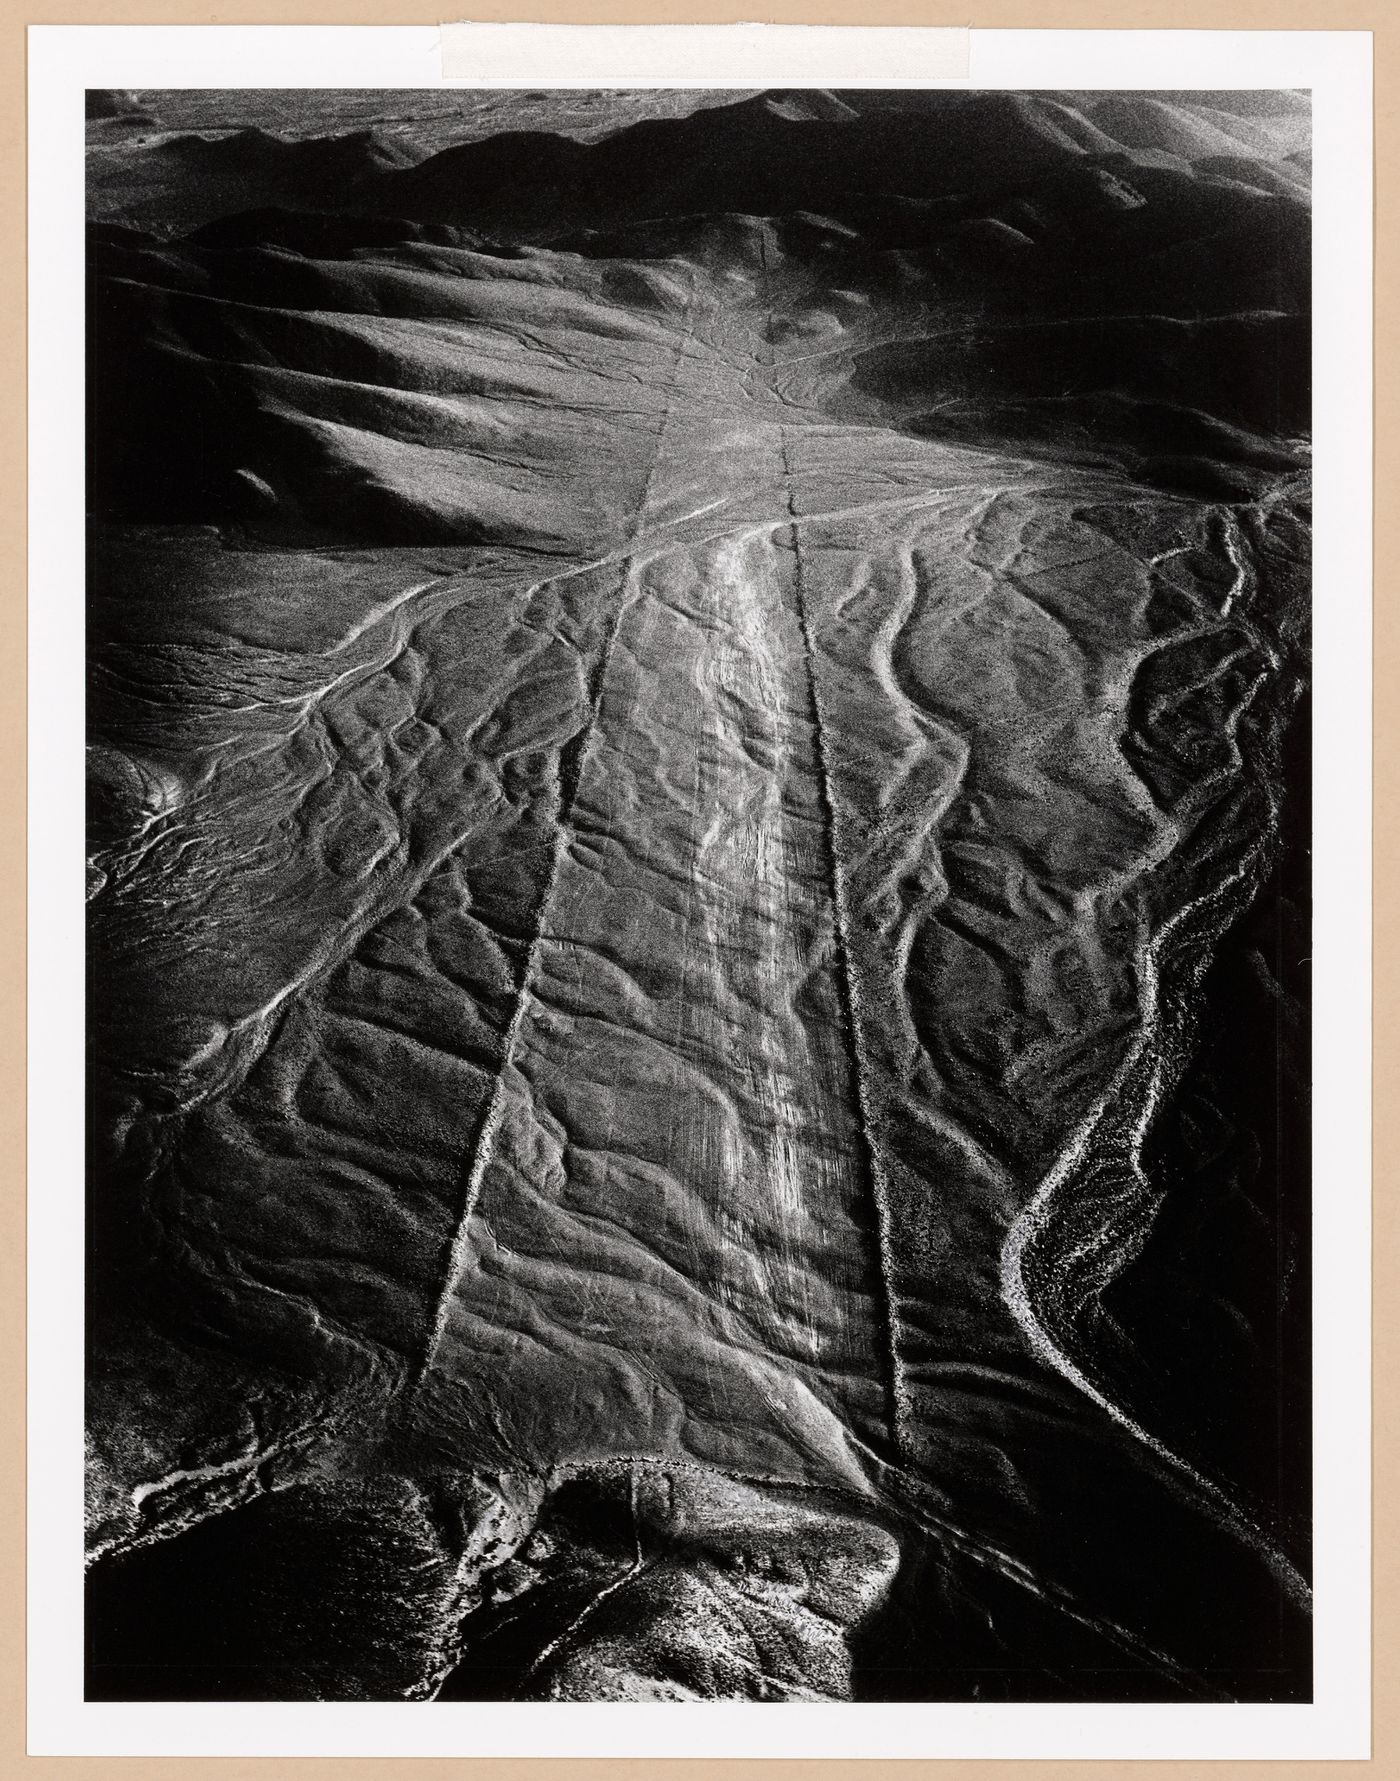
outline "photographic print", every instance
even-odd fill
[[[1311,100],[1301,90],[90,88],[87,94],[87,1700],[96,1701],[1299,1703],[1312,1700],[1310,925]]]

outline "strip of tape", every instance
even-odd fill
[[[759,24],[631,26],[449,23],[440,26],[442,80],[481,86],[572,87],[718,86],[747,89],[780,86],[913,87],[969,79],[970,31],[964,27],[874,27]]]

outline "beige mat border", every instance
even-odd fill
[[[844,0],[457,0],[139,0],[0,0],[0,534],[7,571],[0,594],[0,657],[8,694],[0,703],[0,869],[0,1781],[351,1781],[721,1781],[1002,1781],[1011,1777],[1100,1781],[1295,1781],[1366,1774],[1400,1780],[1400,1395],[1400,1296],[1387,1291],[1400,1217],[1391,1189],[1400,1137],[1400,1108],[1389,1101],[1400,1048],[1400,826],[1400,601],[1384,597],[1400,580],[1400,417],[1393,366],[1400,348],[1396,309],[1400,256],[1400,5],[1373,0],[979,0]],[[1354,29],[1375,33],[1377,192],[1376,283],[1376,540],[1374,857],[1375,863],[1375,1466],[1374,1754],[1371,1762],[801,1761],[480,1759],[28,1758],[24,1750],[25,1404],[24,1233],[25,452],[25,28],[31,24],[432,24],[463,15],[482,22],[891,24],[1102,29]]]

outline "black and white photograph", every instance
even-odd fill
[[[1304,1704],[1313,1700],[1312,97],[1306,88],[272,87],[86,90],[86,1037],[84,1698],[89,1702],[780,1703]]]

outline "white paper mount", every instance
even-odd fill
[[[860,69],[860,85],[871,88],[920,86],[969,79],[970,31],[965,27],[895,27],[817,26],[744,23],[717,25],[550,25],[507,23],[443,23],[439,29],[442,80],[486,87],[633,88],[651,86],[714,86],[746,89],[799,84],[805,87],[849,85],[852,68]]]

